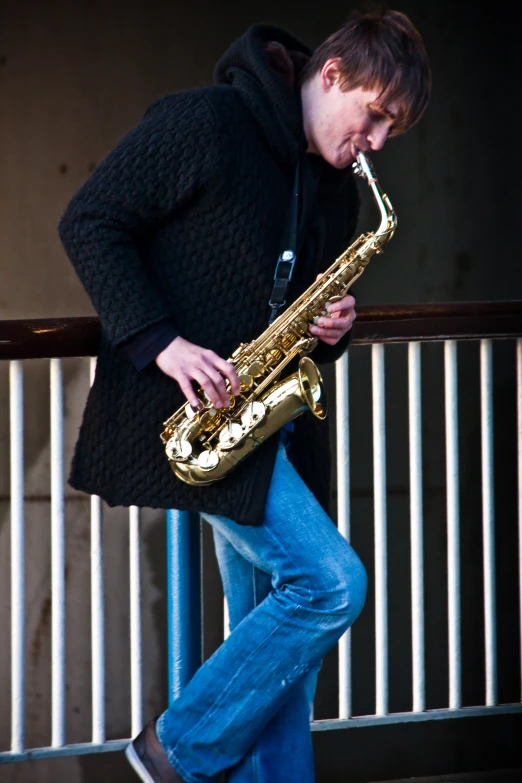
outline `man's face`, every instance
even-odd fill
[[[381,93],[381,89],[365,90],[360,87],[343,92],[338,72],[335,68],[330,72],[326,66],[316,80],[315,89],[311,90],[312,101],[308,103],[308,112],[305,108],[305,132],[308,143],[307,151],[321,155],[330,165],[340,169],[345,168],[354,162],[358,150],[365,152],[381,149],[393,128],[393,123],[399,108],[394,104],[381,106],[376,102]]]

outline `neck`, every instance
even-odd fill
[[[303,128],[305,137],[307,144],[306,152],[316,154],[318,154],[313,142],[312,121],[315,103],[315,77],[311,78],[301,86],[301,100],[302,108]]]

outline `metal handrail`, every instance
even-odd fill
[[[522,335],[522,300],[490,302],[483,301],[471,302],[393,304],[381,305],[361,305],[357,307],[357,318],[353,330],[353,344],[389,343],[454,339],[506,338]],[[16,359],[43,358],[97,355],[101,331],[100,320],[95,317],[66,317],[54,319],[25,319],[0,321],[0,359]]]

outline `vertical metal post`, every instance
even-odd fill
[[[372,344],[373,429],[375,534],[375,599],[376,633],[376,715],[384,715],[388,714],[388,623],[387,600],[387,547],[386,524],[386,461],[384,348],[383,344]]]
[[[485,636],[486,686],[486,705],[491,706],[497,704],[497,678],[495,570],[494,510],[493,469],[493,421],[492,398],[492,341],[484,338],[480,344],[481,386],[481,419],[483,531],[484,605]]]
[[[24,458],[23,437],[24,433],[23,410],[23,366],[21,360],[10,361],[10,476],[11,508],[11,751],[18,754],[24,750],[24,637],[25,615],[24,586],[25,571],[24,550]]]
[[[52,747],[62,747],[65,743],[65,552],[64,529],[64,481],[63,446],[63,393],[62,360],[54,357],[50,362],[50,411],[51,433],[50,445],[51,457],[51,553],[52,575]]]
[[[129,509],[129,549],[130,583],[130,644],[131,666],[131,732],[133,737],[137,735],[143,727],[143,675],[142,652],[141,582],[141,508],[132,505]]]
[[[348,353],[346,352],[337,360],[335,369],[336,377],[336,408],[337,502],[338,530],[350,542],[350,474],[349,451],[349,372]],[[352,716],[351,689],[351,629],[348,629],[339,640],[339,661],[338,665],[339,683],[339,718],[346,719]]]
[[[458,416],[457,393],[457,345],[455,340],[446,340],[444,347],[445,371],[445,414],[446,448],[447,508],[448,616],[449,652],[449,707],[454,710],[462,706],[461,686],[460,591],[460,547],[459,524],[459,475],[458,452]]]
[[[424,592],[423,579],[424,575],[423,554],[422,437],[421,384],[421,343],[411,342],[408,346],[409,384],[409,443],[410,465],[410,514],[412,602],[412,622],[413,712],[421,712],[425,710],[425,661],[424,638]]]
[[[99,744],[105,742],[105,707],[104,634],[104,589],[103,566],[103,519],[101,498],[93,495],[91,499],[91,635],[92,657],[92,743]],[[94,379],[96,364],[94,357],[91,361],[91,384]]]
[[[201,646],[201,591],[200,568],[200,516],[187,512],[168,510],[167,515],[167,552],[168,648],[169,696],[169,702],[174,701],[202,663]]]
[[[518,467],[518,604],[520,636],[520,678],[522,687],[522,339],[518,339],[516,350],[517,378],[517,445]],[[519,696],[522,702],[522,688]]]

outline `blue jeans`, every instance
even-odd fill
[[[212,526],[217,556],[229,611],[231,633],[220,647],[199,669],[171,706],[157,720],[157,735],[173,766],[188,783],[218,783],[223,769],[227,769],[229,783],[284,783],[290,780],[314,783],[314,769],[310,725],[310,708],[322,659],[359,615],[366,597],[367,577],[361,561],[296,473],[281,442],[268,495],[263,526],[244,526],[217,515],[203,515]]]

